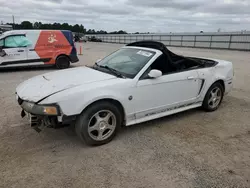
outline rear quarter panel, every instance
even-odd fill
[[[50,61],[49,61],[44,64],[55,64],[56,58],[60,55],[64,54],[69,56],[72,50],[72,46],[62,31],[54,30],[56,31],[41,31],[36,43],[35,48],[35,50],[39,57],[42,59],[50,58]]]
[[[225,91],[226,95],[232,88],[233,76],[233,67],[232,63],[227,61],[221,60],[215,60],[219,63],[216,66],[208,68],[198,69],[198,71],[199,77],[205,81],[204,84],[203,88],[200,94],[201,101],[202,100],[203,100],[206,94],[208,89],[210,88],[212,84],[219,80],[222,80],[224,83],[225,87]]]

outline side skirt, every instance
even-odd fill
[[[145,116],[139,119],[137,119],[127,122],[126,126],[130,126],[131,125],[140,123],[148,121],[170,115],[184,111],[195,108],[202,106],[202,102],[194,104],[193,105],[187,106],[180,108],[175,109],[166,111],[161,113],[156,114],[149,116]]]
[[[52,59],[50,58],[40,58],[38,59],[32,59],[18,60],[14,61],[2,62],[0,65],[0,66],[13,65],[26,64],[30,63],[28,64],[33,64],[41,62],[45,63],[50,61]]]
[[[29,63],[16,64],[2,65],[1,64],[0,68],[15,67],[19,67],[34,66],[41,65],[45,65],[44,62],[34,62],[36,63],[31,63],[33,64]]]

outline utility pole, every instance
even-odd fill
[[[13,23],[13,31],[15,28],[15,24],[14,15],[12,15]]]

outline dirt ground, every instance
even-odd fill
[[[134,188],[162,187],[166,188],[207,187],[250,187],[250,52],[245,52],[183,48],[169,48],[177,53],[194,56],[210,57],[228,60],[233,62],[235,71],[234,89],[224,100],[220,108],[216,112],[207,113],[197,109],[181,113],[145,123],[124,128],[116,138],[108,144],[98,147],[89,147],[80,142],[70,127],[56,130],[52,129],[46,129],[39,134],[29,127],[28,120],[20,118],[20,108],[15,100],[15,88],[21,82],[33,76],[56,70],[49,68],[32,68],[0,70],[0,175],[0,187],[7,188],[13,187],[20,188],[33,187],[31,188],[58,187],[115,188],[119,187]],[[91,43],[83,43],[83,55],[79,56],[80,62],[72,66],[73,67],[93,64],[98,59],[123,46],[119,44]]]

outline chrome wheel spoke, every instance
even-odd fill
[[[209,104],[212,102],[213,104],[213,97],[210,97],[208,101],[208,105]]]
[[[104,129],[100,129],[99,131],[98,129],[98,136],[95,138],[98,140],[102,140],[102,139],[104,135],[103,136]]]
[[[95,117],[97,122],[99,123],[102,119],[103,118],[101,118],[99,113],[96,113],[94,117]]]
[[[111,124],[108,124],[107,127],[107,129],[114,130],[115,129],[115,125]]]
[[[220,89],[218,87],[215,91],[215,95],[216,97],[220,96]]]
[[[107,113],[107,114],[103,119],[108,125],[109,122],[110,117],[111,119],[112,114],[111,113]]]
[[[211,98],[214,98],[215,94],[212,90],[211,94]]]
[[[97,122],[94,124],[94,125],[88,128],[89,132],[96,131],[94,130],[99,131],[99,126]]]

